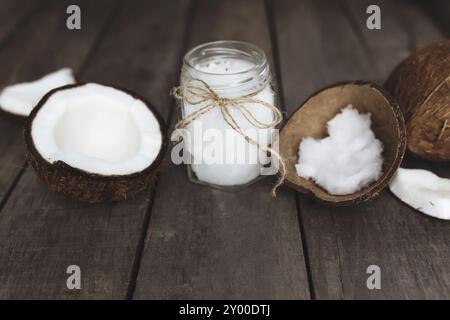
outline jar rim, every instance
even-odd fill
[[[251,43],[243,41],[235,40],[220,40],[218,41],[207,42],[196,46],[190,50],[186,53],[183,59],[183,63],[197,72],[202,74],[213,75],[238,75],[243,74],[257,70],[266,68],[268,64],[266,56],[263,50],[257,46]],[[214,49],[231,50],[238,51],[242,54],[253,58],[254,64],[253,66],[247,69],[241,70],[236,72],[222,73],[212,72],[199,69],[194,65],[193,65],[191,60],[192,56],[196,54],[200,54],[209,48]]]

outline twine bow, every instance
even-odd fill
[[[245,139],[247,143],[254,145],[258,148],[275,156],[280,164],[280,176],[277,182],[272,189],[272,195],[276,197],[276,189],[283,183],[286,173],[286,169],[285,164],[279,153],[270,147],[259,143],[244,133],[231,114],[228,108],[233,107],[244,116],[247,121],[255,127],[261,129],[268,129],[274,127],[282,121],[282,115],[280,110],[273,105],[254,97],[258,92],[236,98],[224,98],[217,94],[205,81],[198,79],[191,79],[182,85],[172,88],[171,95],[177,99],[191,105],[196,105],[205,104],[194,112],[182,119],[175,125],[175,129],[170,139],[175,142],[179,141],[181,137],[179,130],[186,127],[192,122],[215,108],[219,108],[225,122]],[[264,123],[255,118],[254,115],[243,105],[249,103],[259,105],[272,111],[274,115],[274,120],[269,123]]]

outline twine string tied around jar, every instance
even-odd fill
[[[205,104],[197,110],[184,118],[180,119],[175,126],[175,130],[172,134],[171,139],[174,143],[181,139],[181,134],[179,129],[183,129],[195,120],[214,109],[219,108],[225,122],[245,139],[247,143],[254,145],[261,150],[269,153],[276,158],[279,164],[280,175],[276,183],[272,189],[272,195],[276,197],[276,190],[284,181],[286,173],[286,166],[280,154],[275,150],[267,145],[261,144],[244,133],[231,114],[228,108],[233,107],[243,115],[246,120],[255,127],[261,129],[269,129],[279,124],[282,119],[282,115],[279,109],[273,105],[254,97],[258,94],[258,92],[246,95],[236,98],[226,98],[222,97],[208,85],[205,81],[194,78],[179,86],[172,88],[171,95],[183,102],[194,106]],[[258,120],[245,106],[245,104],[255,104],[268,109],[272,111],[274,115],[273,121],[269,123],[264,123]]]

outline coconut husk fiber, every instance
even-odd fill
[[[387,79],[385,86],[394,96],[404,115],[407,133],[407,147],[410,153],[421,158],[438,161],[450,161],[450,39],[434,43],[414,53],[400,64]]]

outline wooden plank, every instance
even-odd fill
[[[284,97],[288,115],[295,111],[307,97],[323,87],[346,80],[370,78],[371,68],[359,43],[346,19],[339,4],[334,1],[273,1],[274,11],[277,32]],[[300,217],[308,250],[310,271],[312,277],[314,298],[340,298],[340,273],[338,256],[335,239],[332,233],[323,231],[332,228],[333,208],[329,208],[329,212],[322,214],[317,214],[317,210],[311,210],[311,215],[306,215],[305,203],[311,200],[299,195],[298,202],[301,209]],[[309,217],[318,223],[311,226],[307,217]]]
[[[36,0],[32,0],[24,2],[20,2],[15,0],[2,0],[0,8],[0,44],[2,44],[9,35],[14,32],[17,27],[28,18],[31,13],[37,6],[42,4],[42,1]]]
[[[48,1],[28,18],[14,36],[0,52],[0,67],[2,71],[0,78],[2,86],[16,82],[32,80],[61,67],[68,66],[77,71],[81,66],[99,35],[116,2],[109,2],[105,0],[94,5],[87,1],[80,1],[76,2],[84,9],[82,31],[67,31],[66,26],[66,7],[73,2],[65,1]],[[39,272],[39,268],[35,269],[36,261],[40,259],[38,252],[46,252],[46,246],[36,247],[40,241],[33,242],[37,236],[45,239],[45,235],[54,231],[45,228],[45,223],[34,215],[35,211],[31,210],[27,205],[37,205],[32,200],[35,195],[30,194],[31,200],[27,198],[27,189],[22,192],[16,193],[12,200],[18,197],[23,203],[17,208],[10,204],[0,212],[0,238],[3,244],[0,254],[0,298],[20,298],[33,297],[40,298],[40,291],[47,290],[44,284],[33,284],[34,271]],[[25,155],[21,125],[10,123],[4,120],[0,120],[0,151],[2,155],[0,169],[0,193],[2,198],[18,177],[25,164]],[[33,223],[44,228],[33,234]],[[40,184],[39,191],[43,189]],[[47,240],[50,245],[52,240]],[[30,218],[25,217],[30,214]]]
[[[0,118],[0,153],[2,157],[0,169],[0,209],[4,198],[7,194],[14,180],[23,168],[24,164],[24,159],[22,145],[23,145],[20,133],[20,126],[6,121]],[[21,21],[25,19],[36,5],[37,1],[28,1],[25,5],[13,0],[5,0],[2,4],[0,11],[0,44],[3,44],[7,37],[11,35]],[[1,86],[2,87],[5,85],[4,81]],[[0,66],[3,67],[0,62]]]
[[[150,223],[134,298],[139,299],[257,299],[279,298],[294,299],[309,298],[309,294],[293,193],[288,190],[281,190],[276,200],[269,197],[273,179],[266,179],[238,193],[227,193],[191,184],[186,180],[186,167],[172,165],[167,158],[167,167],[161,175],[152,210]],[[204,42],[223,39],[233,39],[249,41],[260,46],[271,56],[271,46],[264,1],[228,1],[199,1],[195,8],[193,25],[189,35],[189,48]]]
[[[450,2],[446,0],[431,0],[426,2],[422,1],[418,3],[430,14],[431,18],[447,37],[450,35],[450,18],[449,20],[450,12]]]
[[[146,213],[150,201],[151,189],[141,194],[135,199],[117,204],[88,205],[69,200],[48,190],[31,169],[27,169],[0,214],[0,237],[2,244],[0,255],[0,298],[125,298],[135,275],[135,255],[141,244],[141,228],[146,222]],[[174,65],[178,62],[182,33],[188,6],[188,1],[142,1],[123,2],[111,23],[110,27],[79,77],[81,81],[97,81],[125,86],[139,91],[160,107],[161,112],[168,108],[169,100],[167,91],[175,81]],[[82,290],[69,291],[66,287],[66,268],[73,264],[80,266],[82,274]],[[103,12],[94,12],[95,8],[86,4],[81,7],[85,16],[91,14],[100,23],[107,13],[107,6],[98,4]],[[62,36],[58,34],[51,38],[56,44],[47,49],[56,52],[68,41],[68,34]],[[75,55],[80,55],[84,50],[83,40],[77,46],[74,42],[68,46]]]
[[[386,261],[386,272],[393,281],[382,290],[387,297],[415,299],[448,299],[450,295],[450,270],[448,266],[450,262],[450,247],[447,240],[450,227],[448,223],[425,216],[401,203],[390,192],[386,192],[388,199],[385,203],[385,208],[392,208],[386,218],[385,225],[389,220],[389,226],[385,227],[392,229],[389,236],[401,241],[397,248],[391,253],[400,257],[404,255],[401,266],[396,266],[394,261]],[[395,13],[390,21],[393,26],[393,21],[400,21],[397,31],[407,37],[409,53],[444,37],[437,25],[420,7],[422,1],[415,1],[392,3],[385,1],[381,3],[382,10]],[[425,168],[445,177],[450,177],[450,169],[444,164],[430,163],[407,157],[401,166],[416,168]],[[379,56],[381,39],[377,39],[374,34],[365,33],[365,37],[370,49],[375,56]],[[386,65],[393,65],[398,63],[402,60],[391,57],[379,60]],[[368,5],[369,1],[357,2],[352,0],[350,8],[356,9],[360,6]],[[385,30],[385,34],[392,34],[390,30]],[[386,68],[386,77],[391,70]],[[389,244],[396,246],[395,241]],[[358,20],[358,16],[354,13],[354,17]],[[409,279],[409,283],[405,283],[405,279]],[[377,250],[381,251],[382,246]],[[406,246],[403,242],[407,242]]]
[[[104,22],[114,2],[101,1],[95,6],[85,1],[78,2],[85,10],[83,17],[83,31],[70,31],[66,29],[66,7],[73,2],[67,1],[50,1],[39,7],[35,13],[24,21],[23,25],[5,47],[0,50],[0,87],[18,82],[34,80],[47,73],[66,66],[71,67],[75,71],[79,69],[100,32]],[[24,167],[25,161],[22,132],[22,126],[0,118],[0,152],[2,156],[0,170],[0,204],[18,175]]]
[[[450,226],[446,223],[426,217],[410,209],[395,198],[386,190],[377,198],[369,203],[345,208],[336,208],[323,205],[302,195],[298,196],[308,252],[315,297],[320,299],[437,298],[449,298],[450,284],[448,235]],[[340,6],[337,2],[325,1],[277,1],[275,17],[278,30],[281,65],[287,109],[290,113],[300,104],[300,100],[311,94],[315,90],[337,81],[357,79],[383,81],[389,71],[413,48],[440,36],[422,13],[410,3],[379,1],[382,11],[382,31],[369,31],[365,29],[365,10],[370,3],[366,1],[350,1],[347,6]],[[366,268],[373,264],[381,267],[381,290],[368,290],[366,286]],[[304,53],[306,44],[308,53]]]

